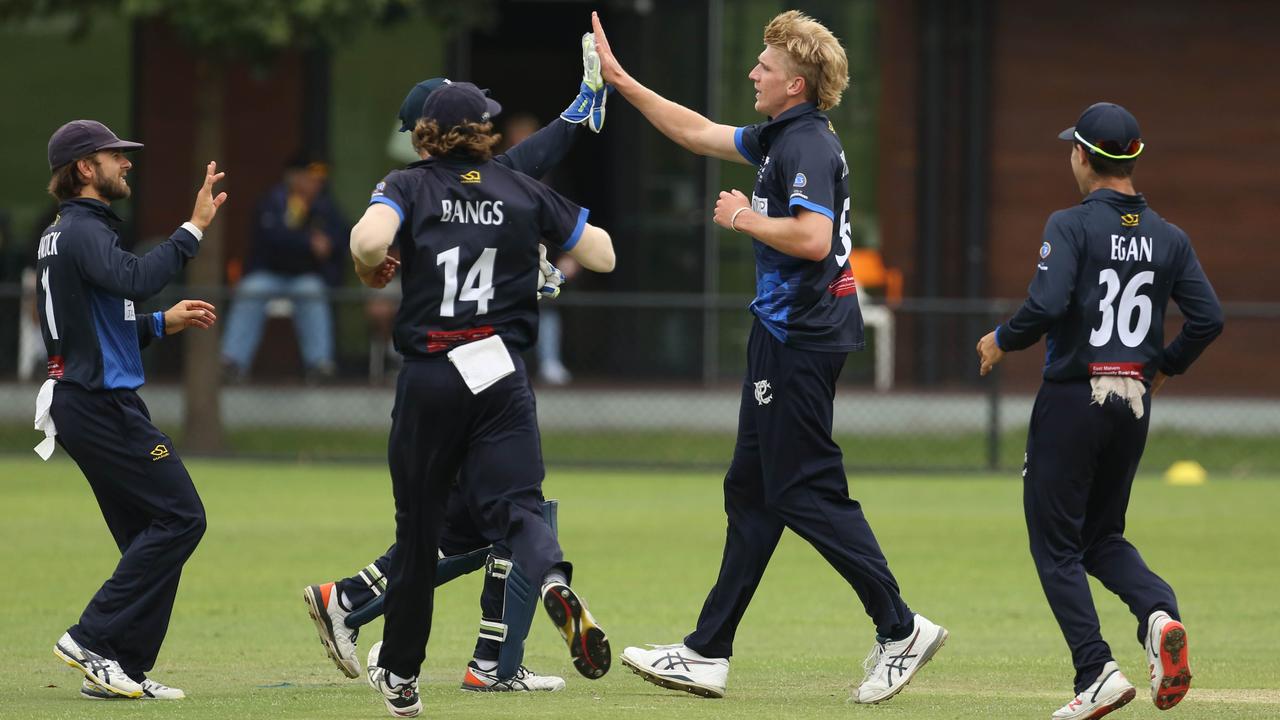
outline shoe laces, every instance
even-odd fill
[[[863,662],[862,665],[864,672],[863,682],[871,678],[875,671],[880,665],[885,653],[886,645],[887,644],[877,641],[873,646],[870,652]]]

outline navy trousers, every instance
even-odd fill
[[[167,630],[184,563],[194,551],[206,528],[205,511],[190,477],[174,449],[171,440],[153,425],[145,405],[133,390],[89,391],[68,383],[58,383],[53,394],[51,413],[58,430],[57,440],[82,470],[96,497],[103,516],[122,556],[111,577],[101,586],[69,633],[79,645],[119,662],[129,676],[138,681],[153,667]]]
[[[834,389],[847,355],[787,348],[756,321],[749,337],[747,375],[743,385],[736,448],[723,485],[728,526],[720,574],[704,604],[695,631],[685,638],[685,645],[707,657],[731,657],[736,630],[785,527],[791,529],[814,546],[854,589],[881,636],[902,638],[913,628],[913,614],[901,597],[893,575],[858,502],[850,498],[840,450],[832,438]]]
[[[1113,397],[1102,405],[1093,404],[1090,382],[1084,380],[1068,382],[1043,382],[1035,401],[1028,438],[1024,474],[1024,506],[1031,551],[1044,592],[1072,653],[1077,694],[1090,685],[1113,657],[1108,644],[1104,642],[1086,574],[1093,576],[1124,601],[1137,619],[1138,643],[1145,641],[1145,623],[1150,614],[1160,609],[1180,618],[1172,588],[1146,565],[1136,548],[1124,538],[1126,513],[1134,477],[1143,452],[1150,419],[1150,394],[1143,397],[1146,410],[1142,419],[1135,418],[1126,401]]]
[[[404,678],[418,675],[430,633],[437,558],[450,492],[459,493],[478,524],[509,548],[514,564],[532,583],[539,584],[549,569],[558,566],[569,575],[558,541],[541,514],[543,469],[534,398],[521,357],[512,356],[517,371],[474,396],[446,357],[406,361],[399,375],[388,452],[396,512],[396,545],[387,577],[384,632],[380,666]]]

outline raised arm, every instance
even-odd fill
[[[624,70],[611,49],[597,13],[592,12],[592,23],[604,80],[636,107],[655,128],[681,146],[697,154],[747,164],[751,164],[739,151],[735,143],[735,127],[716,123],[696,112],[663,97],[639,83]]]

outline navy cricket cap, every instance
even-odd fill
[[[48,159],[51,172],[75,160],[102,150],[116,150],[131,151],[143,148],[143,144],[134,142],[121,140],[111,130],[101,123],[93,120],[75,120],[65,124],[53,133],[48,144]]]
[[[465,82],[452,82],[436,89],[427,97],[422,108],[421,117],[436,121],[442,129],[452,128],[466,122],[484,123],[489,121],[501,112],[501,105],[487,96],[485,92],[473,84]]]
[[[398,117],[401,122],[400,132],[412,131],[421,115],[421,111],[427,97],[435,90],[451,82],[447,78],[437,77],[417,83],[406,96],[398,112]]]
[[[1145,147],[1136,118],[1124,108],[1114,103],[1101,102],[1092,105],[1083,112],[1075,125],[1066,129],[1059,134],[1059,139],[1081,143],[1089,153],[1116,160],[1128,160],[1138,157]]]

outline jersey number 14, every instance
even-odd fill
[[[1092,346],[1101,347],[1109,343],[1115,330],[1126,347],[1136,347],[1142,343],[1150,328],[1152,320],[1152,299],[1138,292],[1145,286],[1154,282],[1154,272],[1149,270],[1136,273],[1120,293],[1121,281],[1117,272],[1111,268],[1105,268],[1099,274],[1099,285],[1105,285],[1105,294],[1099,305],[1102,323],[1091,331],[1089,341]],[[1118,308],[1113,307],[1118,293],[1120,295]]]
[[[493,280],[497,248],[485,248],[467,273],[460,294],[458,290],[458,273],[460,262],[460,247],[454,247],[437,255],[437,265],[444,265],[444,285],[439,314],[443,317],[455,317],[455,302],[477,302],[476,315],[485,315],[489,309],[489,301],[494,297]]]

